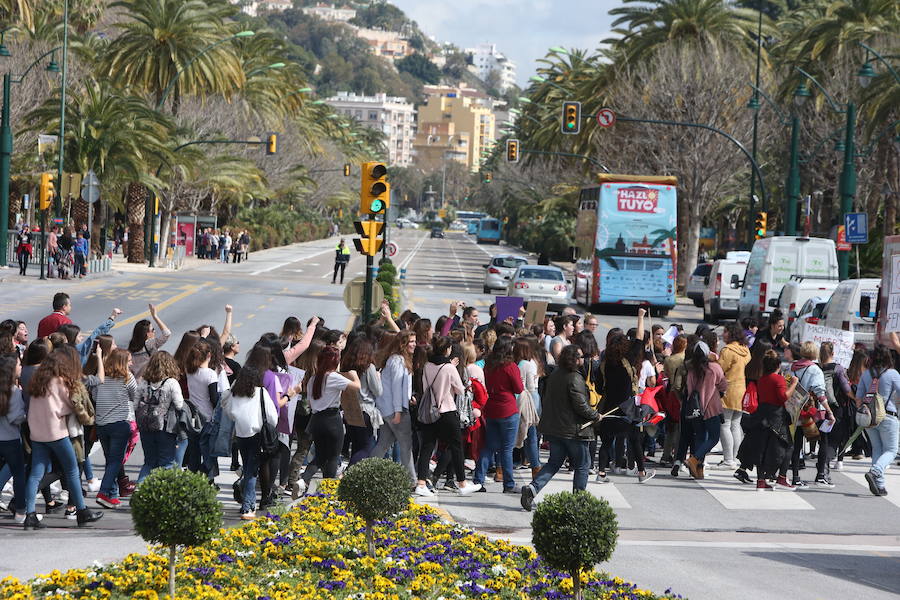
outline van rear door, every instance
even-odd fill
[[[802,255],[798,269],[797,274],[811,277],[834,278],[838,276],[835,250],[833,244],[828,240],[809,240],[811,241],[800,244]]]

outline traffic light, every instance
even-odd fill
[[[576,134],[580,133],[581,123],[581,103],[576,101],[563,101],[562,120],[562,128],[561,130],[563,134]]]
[[[519,139],[508,139],[506,142],[506,152],[507,162],[515,163],[519,161]]]
[[[382,233],[384,226],[384,222],[374,221],[355,221],[354,226],[357,232],[362,237],[352,239],[357,250],[362,254],[368,256],[376,256],[381,249],[384,242],[383,238],[378,237]]]
[[[378,162],[367,162],[362,164],[361,177],[360,214],[382,214],[386,212],[390,203],[390,186],[387,180],[387,170],[385,164]]]
[[[492,172],[485,172],[483,178],[484,183],[488,184],[492,182]]]
[[[277,134],[273,133],[269,133],[267,137],[266,148],[266,155],[272,155],[276,154],[277,150]]]
[[[49,209],[55,196],[55,190],[53,182],[54,176],[49,173],[42,173],[40,177],[39,196],[39,210],[45,210]]]
[[[761,211],[757,213],[755,223],[755,239],[761,239],[766,236],[767,228],[767,212]]]
[[[343,174],[346,178],[347,177],[351,175],[351,164],[347,163],[343,165]]]

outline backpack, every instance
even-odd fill
[[[588,403],[591,408],[596,409],[602,400],[603,396],[600,392],[599,388],[593,380],[593,376],[597,369],[594,369],[592,364],[589,364],[588,369],[587,376],[585,380],[588,393]]]
[[[748,414],[754,414],[758,408],[758,392],[757,383],[754,381],[749,381],[746,386],[746,389],[742,399],[742,411]]]
[[[836,363],[832,363],[822,367],[825,383],[825,394],[829,405],[833,411],[837,411],[843,404],[839,399],[843,400],[843,391],[835,386],[837,382],[834,376],[836,367]]]
[[[857,426],[865,428],[873,428],[878,426],[882,422],[886,415],[886,405],[887,403],[878,391],[877,385],[881,374],[875,377],[875,373],[870,371],[873,377],[868,391],[857,408],[855,418]]]
[[[162,430],[164,423],[165,415],[161,409],[160,403],[164,381],[158,388],[154,389],[147,382],[147,393],[140,400],[135,408],[135,417],[139,430],[154,432]]]
[[[434,396],[432,392],[432,386],[435,380],[432,380],[425,388],[422,397],[418,403],[418,410],[417,418],[420,423],[425,424],[432,424],[438,421],[440,417],[439,406],[439,401]],[[434,379],[438,376],[440,372],[447,364],[443,364],[439,369]],[[423,380],[425,379],[425,375],[423,371]]]
[[[702,418],[703,412],[702,414],[701,400],[699,390],[696,389],[691,391],[684,402],[682,409],[685,420],[691,420],[699,418]]]

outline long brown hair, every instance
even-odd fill
[[[98,371],[98,360],[95,351],[98,344],[101,347],[103,356],[108,357],[111,353],[112,344],[114,343],[114,338],[110,335],[105,334],[97,337],[92,347],[92,351],[83,369],[83,373],[86,375],[96,375]]]
[[[0,416],[6,416],[9,410],[9,406],[13,388],[16,382],[16,366],[19,361],[19,354],[11,353],[0,356]]]
[[[504,365],[513,361],[513,343],[511,338],[505,336],[497,339],[491,351],[487,356],[485,363],[485,372],[492,371],[501,367]]]
[[[162,382],[170,378],[177,379],[181,374],[181,369],[172,355],[165,351],[160,350],[152,354],[145,370],[142,376],[145,381],[152,383]]]
[[[384,354],[378,366],[381,370],[384,368],[388,359],[394,355],[400,355],[408,372],[412,372],[413,368],[412,354],[408,350],[408,345],[410,337],[416,335],[414,331],[405,330],[400,332],[392,339],[389,347],[389,351]]]
[[[199,339],[190,350],[187,355],[184,367],[187,374],[192,374],[196,373],[203,363],[212,356],[210,345],[205,339]]]
[[[133,378],[128,367],[128,362],[130,358],[130,354],[126,349],[116,348],[104,359],[104,372],[106,378],[124,379],[126,382]]]
[[[335,346],[326,346],[319,354],[316,367],[316,372],[313,379],[312,398],[317,399],[321,398],[324,381],[328,374],[334,371],[338,368],[340,359],[340,352]]]
[[[182,372],[186,372],[186,368],[187,358],[190,351],[200,338],[199,333],[195,330],[191,330],[184,333],[177,349],[174,354],[174,359],[178,365]]]
[[[354,370],[361,375],[365,372],[374,361],[374,348],[371,342],[364,337],[360,336],[355,339],[344,351],[341,357],[341,371],[347,371]]]
[[[35,371],[29,383],[29,395],[33,398],[46,396],[49,390],[49,386],[54,377],[62,380],[64,386],[71,391],[80,379],[80,373],[74,369],[71,358],[65,348],[60,348],[52,352],[43,360]],[[72,349],[76,354],[78,352]]]

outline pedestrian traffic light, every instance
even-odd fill
[[[269,133],[267,137],[266,150],[266,155],[272,155],[276,154],[277,150],[277,134],[273,133]]]
[[[761,239],[766,236],[767,228],[767,212],[761,211],[757,213],[755,223],[755,239]]]
[[[562,128],[561,130],[563,134],[576,134],[580,133],[581,123],[581,103],[576,101],[563,101],[562,120]]]
[[[387,167],[381,162],[367,162],[362,164],[361,175],[360,214],[384,214],[390,206],[390,186],[387,180]]]
[[[39,196],[39,210],[45,210],[49,209],[55,196],[55,190],[53,182],[54,176],[50,173],[42,173],[40,177]]]
[[[351,164],[347,163],[343,165],[343,174],[346,178],[347,177],[351,175]]]
[[[506,142],[506,152],[507,162],[515,163],[519,161],[519,139],[508,139]]]
[[[368,256],[376,256],[381,249],[384,241],[380,236],[384,227],[384,222],[376,221],[355,221],[354,226],[357,232],[362,237],[352,239],[357,250],[362,254]]]
[[[485,172],[483,178],[484,183],[488,184],[492,182],[492,172]]]

